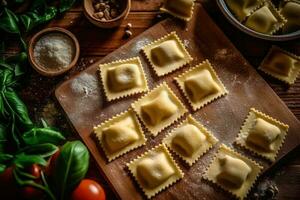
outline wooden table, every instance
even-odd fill
[[[64,15],[57,19],[49,23],[46,27],[58,26],[66,28],[72,31],[77,37],[81,46],[81,56],[77,66],[65,75],[55,78],[46,78],[39,75],[32,70],[27,84],[22,91],[21,95],[28,107],[32,117],[36,119],[43,117],[51,123],[65,131],[70,133],[70,137],[77,139],[79,138],[68,124],[61,111],[54,101],[53,92],[57,84],[84,69],[97,60],[102,58],[151,26],[162,19],[159,14],[158,8],[160,7],[162,0],[132,0],[132,8],[128,17],[124,22],[121,27],[111,30],[106,30],[100,29],[90,24],[85,18],[82,12],[82,6],[78,4]],[[300,40],[282,43],[272,43],[253,38],[241,32],[229,23],[221,13],[213,0],[201,0],[196,3],[201,2],[214,20],[217,23],[227,36],[253,66],[258,66],[272,44],[279,45],[284,48],[296,52],[300,56]],[[300,195],[300,157],[298,156],[300,152],[300,147],[293,151],[284,161],[275,166],[273,170],[264,177],[259,185],[255,188],[253,193],[261,191],[265,192],[266,185],[277,185],[279,191],[277,199],[298,199]],[[300,77],[292,87],[288,88],[278,81],[263,75],[263,76],[276,92],[284,101],[296,116],[300,119]],[[88,177],[95,179],[102,183],[107,191],[108,199],[112,199],[116,198],[111,190],[102,178],[92,158]],[[131,23],[133,35],[130,39],[123,39],[126,23]],[[13,47],[7,50],[7,54],[13,53],[17,50]]]

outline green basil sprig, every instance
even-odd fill
[[[57,193],[57,197],[62,200],[66,198],[65,194],[71,191],[85,176],[89,166],[89,153],[87,149],[83,143],[79,141],[68,142],[64,144],[58,157],[56,162],[55,169],[54,182],[55,190]]]

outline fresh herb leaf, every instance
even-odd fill
[[[59,155],[57,159],[55,167],[54,182],[54,186],[56,187],[57,195],[61,200],[66,199],[65,194],[69,192],[73,189],[75,185],[79,183],[85,176],[89,166],[89,153],[87,149],[83,143],[79,141],[71,141],[73,142],[68,142],[63,146]]]
[[[4,94],[14,115],[16,116],[20,126],[25,130],[32,128],[33,124],[28,114],[27,108],[23,102],[20,99],[16,92],[12,90],[8,91],[5,91]]]
[[[7,164],[7,162],[10,162],[13,158],[13,156],[9,154],[0,153],[0,163],[3,164]]]
[[[9,33],[17,34],[21,32],[20,31],[18,25],[18,19],[16,15],[10,10],[8,8],[4,8],[4,9],[0,18],[0,29],[1,29]]]
[[[41,24],[45,23],[49,21],[55,17],[57,13],[57,9],[54,7],[47,7],[43,13],[41,14],[36,10],[34,10],[25,14],[21,15],[20,18],[22,25],[24,26],[25,32],[29,32],[31,30],[35,27]]]
[[[60,0],[60,4],[59,9],[60,13],[62,13],[70,9],[76,1],[77,0]]]
[[[21,167],[25,167],[29,166],[33,164],[38,164],[44,166],[46,166],[47,165],[47,161],[41,156],[37,155],[27,155],[23,153],[16,155],[14,161],[13,161],[16,166]]]
[[[24,153],[28,155],[37,155],[42,157],[45,158],[49,157],[55,153],[59,148],[55,145],[48,143],[44,143],[46,144],[40,144],[29,146],[27,146],[19,151],[20,152]]]
[[[4,172],[6,169],[6,165],[2,164],[0,164],[0,174]]]
[[[44,143],[59,144],[65,140],[65,138],[60,132],[53,130],[49,128],[32,128],[32,129],[26,132],[22,135],[23,141],[24,139],[25,144],[30,145],[40,144]]]

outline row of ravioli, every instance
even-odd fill
[[[271,0],[225,0],[228,7],[235,17],[242,23],[247,27],[255,31],[266,34],[273,35],[271,34],[290,33],[295,32],[300,30],[300,0],[281,0],[280,3],[273,1],[276,3],[276,7]],[[162,11],[170,14],[176,17],[187,21],[191,20],[193,13],[194,4],[194,0],[165,0],[162,7],[159,9]]]
[[[300,0],[281,0],[278,6],[278,9],[275,7],[271,0],[225,0],[229,8],[235,17],[247,27],[255,31],[262,33],[271,35],[277,33],[281,30],[283,34],[294,32],[300,30]]]
[[[185,116],[184,120],[162,140],[161,144],[128,163],[128,168],[143,191],[149,199],[162,190],[168,187],[184,177],[184,175],[169,152],[168,147],[191,167],[197,160],[218,143],[218,138],[191,115],[186,115],[187,109],[165,81],[133,103],[130,108],[95,127],[94,131],[109,162],[121,156],[134,149],[146,144],[147,139],[143,130],[143,126],[155,137],[159,133]],[[242,200],[247,194],[262,169],[260,165],[254,161],[224,145],[220,145],[219,151],[215,156],[205,174],[204,178],[211,181]],[[283,143],[288,130],[288,126],[257,110],[251,109],[234,143],[244,148],[273,162]],[[139,57],[127,59],[100,65],[100,77],[108,101],[121,98],[141,92],[148,91],[147,79],[145,75]],[[207,104],[227,94],[228,92],[209,61],[207,60],[175,77],[176,83],[194,111],[198,110]],[[190,62],[192,58],[175,32],[173,32],[147,45],[142,50],[157,76],[163,76],[172,72]]]

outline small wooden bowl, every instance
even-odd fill
[[[117,0],[120,1],[122,10],[123,10],[121,14],[115,18],[106,21],[102,21],[99,19],[93,16],[94,13],[93,0],[84,0],[84,13],[87,19],[93,24],[101,28],[111,28],[115,27],[120,26],[123,20],[128,16],[131,6],[131,0]]]
[[[36,71],[42,75],[50,77],[61,75],[69,70],[73,67],[74,67],[77,62],[79,57],[80,51],[79,43],[74,34],[67,30],[62,28],[57,27],[53,27],[51,28],[47,28],[35,34],[31,39],[29,43],[28,53],[29,57],[29,61],[32,66]],[[34,56],[34,48],[36,44],[37,41],[43,36],[50,33],[59,33],[63,34],[67,36],[73,41],[75,49],[75,53],[74,53],[72,62],[66,67],[61,69],[46,69],[42,66],[41,66],[35,61]]]

